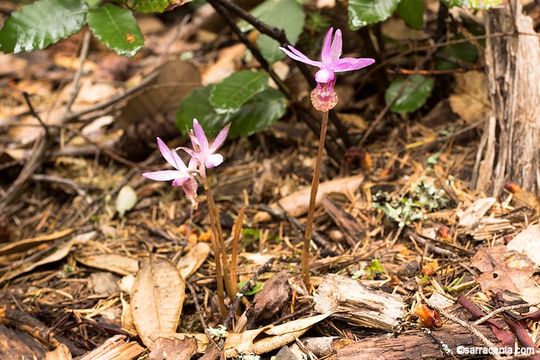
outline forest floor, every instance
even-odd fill
[[[111,52],[82,32],[45,50],[21,55],[0,54],[0,196],[10,198],[0,212],[0,359],[30,358],[65,359],[162,359],[217,358],[222,347],[227,357],[253,354],[280,359],[320,358],[365,359],[461,358],[460,351],[508,346],[537,347],[540,335],[534,311],[540,302],[540,289],[537,284],[540,201],[511,183],[497,200],[472,187],[483,120],[490,107],[480,59],[473,69],[439,72],[434,95],[421,110],[406,117],[385,111],[374,74],[391,73],[383,68],[367,74],[360,97],[357,92],[361,79],[344,80],[337,87],[341,102],[335,112],[353,141],[347,146],[333,125],[327,139],[332,151],[326,153],[321,174],[320,199],[315,216],[311,255],[312,289],[305,289],[300,271],[303,231],[318,137],[292,110],[268,129],[250,137],[229,140],[221,151],[226,161],[208,173],[218,207],[228,255],[234,253],[231,245],[238,214],[245,213],[239,234],[238,260],[227,259],[241,282],[253,279],[256,283],[229,317],[229,335],[224,343],[218,326],[228,317],[220,312],[216,291],[216,269],[204,190],[199,192],[200,207],[193,212],[186,198],[168,183],[147,181],[141,173],[163,168],[164,161],[153,144],[159,135],[173,148],[188,143],[173,125],[179,100],[196,87],[218,81],[238,69],[258,67],[256,60],[243,58],[247,49],[227,32],[214,30],[222,22],[200,11],[189,23],[149,16],[138,19],[147,40],[144,50],[130,61]],[[281,61],[277,68],[300,99],[310,90],[289,61]],[[176,307],[180,320],[166,337],[149,339],[152,327],[168,327],[160,317],[167,306]],[[135,294],[151,294],[158,287],[167,289],[162,298],[134,298]],[[172,263],[183,277],[181,286],[169,278]],[[492,312],[490,321],[474,322]],[[90,50],[79,55],[85,42]],[[234,304],[235,292],[225,305]],[[32,160],[38,167],[24,167]]]

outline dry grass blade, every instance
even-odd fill
[[[185,283],[175,265],[168,261],[151,255],[150,257],[142,260],[140,269],[137,274],[131,296],[131,311],[135,327],[144,344],[150,347],[158,337],[174,333],[178,325],[185,297]]]

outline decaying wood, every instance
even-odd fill
[[[540,109],[537,105],[540,101],[540,44],[533,27],[532,19],[522,14],[520,2],[513,0],[508,6],[489,9],[485,18],[487,37],[486,57],[487,73],[493,117],[489,118],[484,131],[483,148],[477,159],[478,175],[476,179],[476,188],[498,195],[506,182],[510,180],[517,183],[527,190],[537,192],[539,186],[538,163],[539,165],[538,142],[540,135]],[[506,36],[489,36],[502,33],[510,35]]]
[[[383,292],[373,290],[363,285],[358,281],[347,277],[333,274],[327,274],[323,279],[314,297],[315,305],[315,310],[320,313],[334,312],[333,317],[344,321],[352,325],[378,329],[388,331],[393,331],[399,324],[399,320],[405,316],[404,309],[405,305],[401,297]]]
[[[49,349],[47,348],[30,335],[25,332],[14,329],[12,329],[0,324],[0,359],[18,359],[22,358],[33,359],[33,358],[42,359]]]
[[[446,324],[441,329],[432,331],[433,337],[420,330],[416,330],[400,334],[396,337],[384,336],[380,336],[368,338],[353,343],[337,350],[337,359],[342,360],[349,360],[376,359],[381,360],[438,359],[451,358],[451,356],[445,355],[442,351],[441,346],[436,339],[447,345],[458,358],[463,358],[463,355],[457,355],[457,346],[463,346],[464,348],[477,347],[486,347],[483,343],[462,326],[455,324]],[[485,336],[494,341],[496,341],[488,328],[484,326],[479,328]],[[478,355],[470,357],[479,359]]]
[[[330,198],[327,197],[323,199],[322,203],[326,212],[330,215],[338,227],[343,231],[345,238],[350,247],[354,247],[358,243],[364,240],[365,236],[365,231],[360,225],[356,218],[342,209],[337,206]]]

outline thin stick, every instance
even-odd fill
[[[25,92],[22,93],[22,94],[25,101],[29,109],[30,113],[40,124],[43,128],[45,132],[45,136],[49,138],[50,134],[48,127],[44,122],[36,111],[31,102],[29,93]]]
[[[328,110],[323,115],[319,140],[317,156],[313,174],[313,178],[311,188],[310,198],[307,217],[306,228],[303,245],[302,254],[302,267],[303,281],[309,293],[311,288],[310,277],[310,248],[313,226],[313,220],[315,209],[316,199],[320,177],[320,172],[324,151],[325,138],[328,125]]]
[[[79,65],[72,82],[72,88],[70,93],[70,97],[66,105],[66,114],[70,112],[71,108],[77,97],[80,89],[80,81],[83,70],[83,66],[88,54],[89,47],[91,38],[91,34],[89,30],[86,30],[83,38],[81,50],[79,58]]]

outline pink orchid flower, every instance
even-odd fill
[[[169,181],[173,179],[172,186],[176,187],[181,186],[186,196],[190,201],[193,207],[197,209],[197,192],[198,184],[192,173],[194,169],[185,165],[185,164],[176,152],[168,147],[158,136],[157,138],[157,145],[163,157],[175,170],[164,170],[152,172],[148,172],[141,174],[146,178],[157,181]]]
[[[371,58],[354,58],[350,57],[344,58],[340,58],[342,54],[342,34],[340,29],[336,29],[335,34],[332,26],[328,31],[326,35],[321,54],[321,61],[312,60],[291,45],[287,48],[279,47],[283,52],[291,58],[300,62],[310,65],[315,66],[319,68],[315,75],[315,79],[318,83],[317,87],[312,94],[312,101],[316,109],[322,111],[327,111],[332,108],[337,104],[337,95],[335,94],[334,87],[336,79],[336,73],[349,71],[358,70],[373,64],[375,60]],[[323,102],[320,105],[324,110],[319,109],[316,102]]]
[[[193,149],[190,149],[182,147],[181,149],[188,153],[192,158],[190,161],[189,166],[194,168],[198,167],[200,177],[206,177],[206,168],[211,168],[219,166],[223,161],[223,155],[215,153],[223,144],[227,137],[230,126],[230,123],[222,129],[218,134],[211,145],[210,145],[204,130],[196,119],[193,119],[193,130],[190,131],[190,138],[192,143]]]

